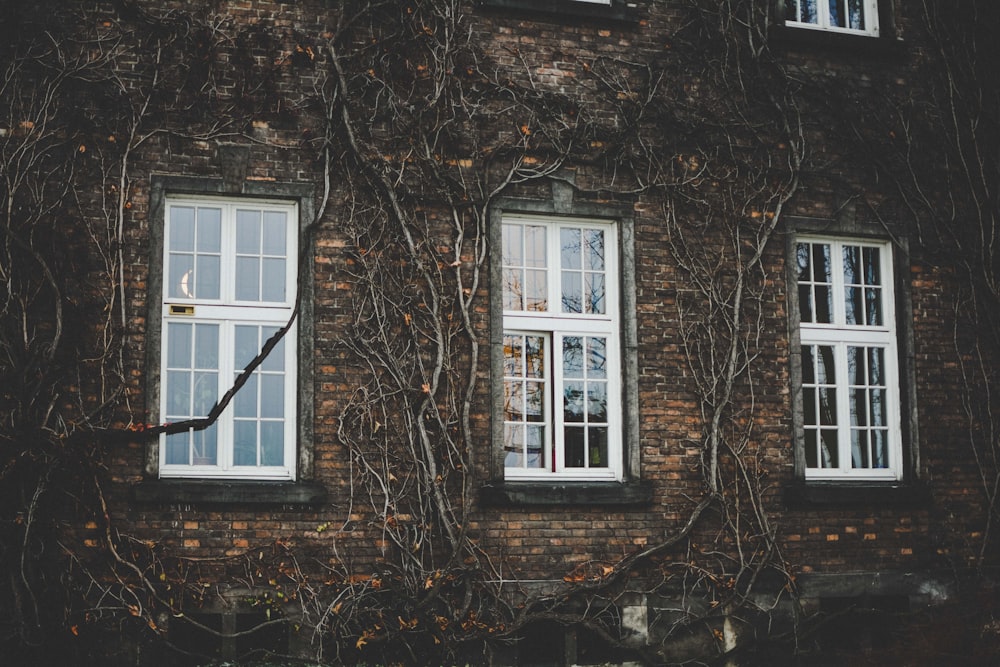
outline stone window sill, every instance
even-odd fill
[[[895,508],[910,507],[927,507],[930,503],[930,491],[924,484],[899,482],[893,483],[864,483],[806,482],[786,487],[784,494],[785,505],[790,509],[813,509],[863,507]]]
[[[162,479],[144,481],[132,487],[132,496],[137,503],[154,504],[188,504],[207,505],[211,504],[244,505],[318,505],[326,501],[326,490],[322,485],[313,483],[234,480],[213,480]]]
[[[483,505],[494,507],[555,506],[570,506],[574,507],[587,506],[640,507],[649,505],[653,498],[652,483],[644,480],[625,482],[510,482],[499,480],[485,484],[480,490],[480,499]]]

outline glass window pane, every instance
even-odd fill
[[[815,384],[815,365],[814,346],[804,345],[801,348],[801,362],[802,384]]]
[[[207,416],[216,403],[219,396],[218,379],[218,372],[210,372],[200,371],[193,374],[194,385],[193,392],[193,410],[192,415],[202,417]]]
[[[257,421],[234,420],[234,465],[239,466],[257,466]]]
[[[605,275],[596,273],[587,273],[585,276],[585,288],[587,296],[586,307],[587,314],[605,314]]]
[[[809,282],[811,277],[810,266],[810,248],[809,244],[799,242],[796,246],[796,263],[798,268],[797,279],[798,282]]]
[[[502,227],[502,264],[505,266],[523,266],[522,237],[522,225],[504,224]]]
[[[800,322],[806,323],[810,323],[814,322],[813,306],[812,289],[810,285],[799,285],[798,289],[799,299]]]
[[[580,381],[572,381],[564,383],[564,395],[563,402],[564,420],[568,422],[584,422],[584,383]]]
[[[852,467],[856,469],[866,469],[870,467],[869,451],[868,430],[851,429],[851,459]]]
[[[852,346],[847,346],[847,361],[848,383],[851,385],[866,385],[866,359],[865,348],[861,348]]]
[[[584,237],[585,243],[586,267],[591,270],[598,271],[603,271],[605,267],[605,255],[604,232],[600,230],[585,230]]]
[[[218,448],[217,444],[218,438],[217,424],[214,424],[203,430],[192,432],[192,463],[195,465],[217,465],[217,452]]]
[[[526,427],[526,447],[527,457],[525,463],[526,467],[531,468],[545,468],[545,457],[544,446],[546,441],[545,434],[545,426],[539,425],[531,425]]]
[[[236,253],[243,254],[259,255],[261,251],[261,212],[252,210],[238,210],[236,214]]]
[[[276,374],[260,374],[260,396],[261,418],[284,418],[284,376]]]
[[[603,468],[608,466],[608,432],[607,427],[588,427],[588,434],[589,467],[596,468]]]
[[[865,324],[869,326],[883,326],[882,307],[882,290],[879,288],[869,288],[865,290],[866,311]]]
[[[587,421],[595,423],[606,423],[608,420],[608,407],[607,384],[603,382],[591,382],[587,384]]]
[[[523,431],[524,427],[521,425],[505,424],[504,429],[504,443],[505,459],[504,463],[505,467],[523,467],[524,463],[523,450],[524,446],[523,435]]]
[[[190,368],[192,359],[192,324],[170,322],[167,328],[167,367],[172,368]]]
[[[525,301],[525,309],[529,311],[538,312],[542,312],[547,311],[547,273],[543,270],[525,270],[525,277],[524,293]]]
[[[280,466],[284,465],[284,422],[264,422],[260,424],[261,436],[260,448],[261,452],[261,465],[266,466]]]
[[[238,373],[247,366],[248,363],[256,357],[260,350],[259,335],[259,327],[255,326],[240,325],[235,327],[234,354],[234,369]]]
[[[166,439],[165,452],[166,464],[171,465],[189,465],[189,447],[190,431],[168,435]]]
[[[546,373],[545,364],[545,338],[541,336],[527,336],[524,338],[525,348],[525,376],[531,378],[544,378]]]
[[[814,302],[815,312],[815,317],[814,321],[817,323],[833,323],[833,293],[831,288],[826,285],[817,285],[815,288],[815,298]]]
[[[504,419],[510,421],[523,421],[523,389],[524,383],[521,381],[508,381],[504,383],[505,394],[504,407]]]
[[[562,285],[562,292],[561,296],[562,312],[569,313],[582,313],[583,299],[583,289],[582,282],[583,274],[580,272],[564,271],[561,273]]]
[[[836,430],[828,429],[824,429],[820,431],[820,455],[823,468],[835,468],[839,467],[838,436]]]
[[[563,339],[563,375],[567,378],[580,378],[584,377],[583,372],[583,338],[580,336],[565,336]]]
[[[263,242],[262,249],[264,254],[269,255],[286,256],[286,214],[283,212],[276,212],[268,211],[263,214]]]
[[[522,347],[523,337],[511,335],[504,335],[503,339],[504,361],[504,375],[507,377],[519,377],[523,375],[522,368]]]
[[[263,258],[262,295],[260,300],[270,302],[283,302],[286,298],[286,262],[284,259],[272,258]]]
[[[259,290],[259,280],[260,260],[256,257],[236,257],[236,268],[235,295],[237,300],[244,301],[258,301],[260,293]]]
[[[854,426],[866,426],[868,423],[868,392],[863,389],[852,389],[849,393],[849,403],[851,423]]]
[[[837,425],[837,412],[836,393],[835,389],[829,388],[819,388],[820,425]]]
[[[585,428],[578,426],[565,426],[564,431],[565,465],[568,468],[584,468],[585,460],[584,454],[585,450]]]
[[[816,367],[817,379],[817,384],[834,384],[836,381],[836,371],[834,363],[834,348],[830,346],[814,346],[818,354]]]
[[[812,253],[813,277],[813,281],[819,283],[832,283],[832,277],[831,249],[829,244],[816,243],[811,245]]]
[[[236,394],[233,400],[233,404],[234,416],[238,418],[256,418],[258,415],[258,374],[252,374],[241,389]]]
[[[829,14],[829,23],[831,26],[842,27],[846,27],[845,19],[846,19],[843,9],[843,0],[828,0]]]
[[[872,455],[872,468],[883,469],[889,467],[888,432],[884,429],[875,429],[870,432]]]
[[[196,324],[195,329],[195,367],[201,369],[218,369],[219,359],[219,324]]]
[[[817,432],[812,429],[807,429],[804,434],[805,440],[805,448],[806,466],[809,468],[817,468],[819,459],[818,454]]]
[[[504,269],[502,278],[503,282],[503,308],[506,310],[520,310],[524,309],[522,284],[523,280],[523,271],[519,269]]]
[[[183,207],[175,206],[170,209],[169,247],[170,251],[194,252],[195,230],[195,209],[191,207]]]
[[[845,323],[848,325],[857,325],[865,323],[860,319],[864,316],[865,310],[862,298],[862,290],[858,287],[845,287]]]
[[[284,337],[274,345],[274,347],[268,355],[262,362],[259,370],[266,371],[281,372],[285,370],[285,339]],[[261,327],[261,334],[260,347],[263,348],[264,344],[278,331],[278,327]]]
[[[544,421],[544,384],[540,382],[527,382],[525,385],[524,408],[526,420],[530,422],[540,422]]]
[[[197,255],[197,269],[195,274],[197,281],[195,292],[196,296],[201,299],[220,299],[220,257],[216,255]]]
[[[546,234],[547,228],[543,226],[526,226],[524,229],[524,263],[526,267],[537,268],[543,268],[547,267],[546,258]]]
[[[197,251],[200,253],[219,253],[221,250],[221,209],[215,208],[198,208],[197,235]]]
[[[866,28],[864,5],[865,0],[848,0],[849,12],[849,27],[856,30],[865,30]]]
[[[803,388],[803,403],[804,415],[803,420],[805,425],[818,425],[817,393],[815,388]]]
[[[582,266],[581,229],[563,228],[560,231],[560,265],[562,269],[581,270]]]
[[[607,378],[607,350],[606,339],[601,337],[589,337],[587,340],[588,346],[587,353],[587,378]]]
[[[195,294],[194,271],[194,256],[173,253],[169,254],[168,289],[168,296],[172,298],[194,298]]]
[[[191,415],[191,384],[192,376],[189,371],[172,371],[167,371],[166,396],[166,417],[168,421],[178,417],[186,417]]]

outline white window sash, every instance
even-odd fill
[[[286,325],[292,315],[297,286],[297,253],[298,213],[295,205],[284,202],[172,197],[167,201],[164,236],[161,352],[160,375],[161,381],[160,410],[161,418],[167,417],[168,330],[171,323],[198,324],[214,324],[219,326],[217,389],[217,400],[231,388],[240,369],[235,367],[235,332],[239,325],[280,329]],[[297,434],[297,328],[294,324],[283,337],[283,442],[281,466],[234,466],[234,401],[229,404],[214,425],[217,430],[216,465],[168,464],[166,457],[167,435],[161,435],[159,446],[159,475],[165,478],[199,478],[289,480],[295,479]],[[170,210],[176,206],[222,208],[220,299],[184,298],[170,295]],[[244,302],[235,300],[235,266],[236,248],[235,217],[237,209],[246,210],[280,211],[286,214],[285,264],[285,299],[280,302]],[[257,414],[257,421],[268,421]]]
[[[795,243],[829,244],[832,264],[833,323],[799,323],[800,342],[802,346],[816,345],[834,348],[835,390],[837,405],[836,422],[839,467],[835,468],[806,468],[806,478],[814,480],[851,480],[892,481],[900,479],[902,474],[902,448],[901,401],[897,339],[895,323],[895,290],[891,246],[887,243],[872,242],[858,239],[811,236],[799,236]],[[887,413],[889,467],[870,469],[853,468],[851,464],[851,432],[847,351],[848,347],[878,347],[884,349]],[[844,245],[879,249],[882,326],[846,325],[846,312],[844,278],[842,260]]]
[[[785,20],[785,26],[854,35],[864,35],[877,37],[879,33],[878,14],[878,0],[866,0],[862,6],[864,14],[865,29],[859,29],[831,25],[830,18],[828,0],[817,0],[817,23],[802,22],[793,20]],[[785,0],[789,2],[794,2],[794,0]]]

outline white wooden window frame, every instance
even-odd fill
[[[548,385],[544,402],[546,439],[544,446],[546,464],[541,468],[504,467],[504,478],[510,480],[613,481],[623,479],[623,418],[622,379],[620,351],[620,318],[619,243],[617,225],[601,220],[508,214],[503,217],[503,224],[543,226],[546,230],[547,311],[503,310],[503,334],[524,335],[540,335],[545,338],[549,353],[545,362],[545,378]],[[566,380],[563,376],[562,343],[566,336],[598,336],[606,339],[607,391],[608,466],[604,467],[568,468],[565,464],[564,421],[561,406]],[[605,309],[603,314],[561,313],[561,279],[559,239],[561,229],[565,229],[599,229],[604,233],[605,251]]]
[[[162,325],[160,359],[160,419],[169,420],[167,391],[169,366],[170,324],[218,325],[219,331],[217,399],[231,387],[242,368],[235,368],[235,331],[241,325],[263,327],[272,330],[285,326],[293,311],[297,288],[298,252],[298,206],[292,202],[272,200],[169,196],[166,200],[163,251]],[[234,465],[235,405],[240,393],[223,412],[214,426],[217,430],[216,465],[194,463],[190,457],[187,464],[167,463],[167,435],[161,435],[159,446],[159,474],[161,478],[207,478],[273,480],[294,480],[296,471],[297,359],[296,328],[294,324],[281,341],[283,375],[282,465],[260,465],[258,448],[258,465]],[[172,211],[178,207],[216,208],[221,210],[220,292],[218,298],[199,298],[197,292],[191,297],[171,295],[171,273],[170,260]],[[284,299],[280,301],[242,301],[236,299],[236,214],[238,210],[281,212],[286,216],[285,236]],[[259,377],[263,370],[259,368],[254,373]],[[267,421],[258,413],[257,420]],[[248,390],[249,382],[240,392]]]
[[[839,466],[835,468],[805,467],[806,480],[841,480],[895,481],[901,479],[903,468],[900,377],[895,309],[895,296],[891,243],[851,238],[801,235],[796,238],[796,244],[825,244],[831,247],[833,323],[799,322],[800,346],[827,346],[833,348],[834,356],[836,402],[836,424]],[[848,347],[877,347],[883,349],[887,416],[888,466],[884,468],[853,468],[851,453],[851,425],[847,351]],[[842,259],[844,246],[879,249],[882,301],[881,326],[846,324],[846,306],[843,264]]]
[[[815,23],[792,20],[786,18],[784,22],[786,26],[791,27],[817,30],[854,35],[862,35],[875,37],[879,36],[879,15],[878,6],[879,0],[863,0],[863,6],[865,28],[860,30],[831,24],[829,5],[829,0],[816,0],[817,6],[817,22]],[[797,8],[804,0],[784,0],[786,8]]]

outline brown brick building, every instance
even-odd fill
[[[36,35],[41,16],[12,11],[11,89],[50,91],[62,108],[13,95],[2,120],[6,173],[18,173],[23,147],[45,146],[74,194],[47,189],[83,260],[61,264],[71,345],[57,383],[80,401],[52,400],[67,424],[62,442],[98,444],[68,514],[60,563],[75,579],[62,607],[78,659],[95,654],[110,620],[129,630],[114,660],[143,664],[277,652],[329,662],[567,664],[745,659],[773,638],[799,631],[802,652],[889,645],[876,625],[822,624],[847,609],[916,613],[984,589],[993,555],[996,439],[992,437],[992,237],[996,156],[979,155],[983,182],[968,177],[970,148],[985,140],[941,119],[974,114],[940,85],[948,71],[957,92],[980,80],[927,28],[935,18],[928,5],[903,2],[523,0],[303,3],[221,0],[199,6],[162,0],[61,8],[50,50]],[[28,196],[8,182],[8,237],[14,239]],[[46,322],[38,302],[23,321]],[[984,85],[983,119],[997,92]],[[62,129],[43,136],[41,118]]]

